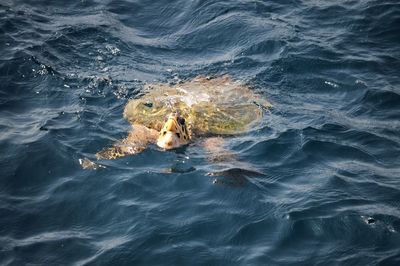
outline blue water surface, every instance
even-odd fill
[[[159,0],[84,0],[80,1],[2,0],[0,4],[0,265],[400,265],[400,3],[394,0],[295,0],[273,1]],[[161,82],[172,84],[202,75],[219,76],[225,74],[246,84],[271,102],[273,106],[265,115],[260,125],[249,132],[225,140],[228,148],[238,156],[235,162],[210,162],[199,141],[185,148],[166,152],[151,146],[141,154],[101,163],[106,167],[95,170],[82,169],[78,159],[86,158],[95,161],[95,153],[126,135],[131,125],[121,117],[127,100],[139,96],[145,83]],[[209,172],[224,170],[235,175],[243,165],[250,170],[257,170],[261,175],[245,174],[240,185],[214,184]]]

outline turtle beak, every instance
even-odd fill
[[[164,135],[164,133],[160,135],[157,141],[157,146],[164,149],[171,149],[176,148],[182,145],[180,140],[176,134],[177,133],[175,133],[171,131],[166,131]]]

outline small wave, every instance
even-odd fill
[[[357,100],[357,104],[358,108],[352,115],[362,116],[366,115],[379,118],[383,117],[390,120],[398,120],[400,111],[399,109],[400,103],[400,95],[393,91],[379,90],[367,90],[361,99]]]
[[[0,161],[1,173],[0,196],[0,265],[47,264],[187,265],[198,264],[212,265],[319,264],[395,264],[398,260],[398,235],[400,231],[399,195],[400,139],[398,75],[399,63],[399,5],[393,1],[290,1],[267,3],[260,1],[126,1],[39,1],[5,0],[0,5]],[[142,96],[145,84],[164,83],[178,84],[199,75],[219,76],[224,74],[243,81],[273,103],[260,125],[243,134],[226,138],[227,147],[238,157],[211,163],[197,141],[180,150],[160,151],[152,145],[139,155],[108,161],[95,161],[94,154],[127,134],[131,125],[123,119],[122,112],[127,100]],[[216,186],[210,181],[214,178],[242,180],[242,186]],[[103,163],[107,168],[88,171],[80,167],[78,158],[88,158],[89,168]]]

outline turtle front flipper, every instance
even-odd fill
[[[265,174],[257,170],[255,166],[253,165],[239,160],[234,152],[226,148],[224,139],[220,137],[213,137],[207,139],[203,141],[203,145],[206,152],[207,159],[216,166],[221,169],[217,171],[207,173],[206,175],[216,177],[213,180],[213,184],[219,184],[226,185],[234,187],[240,187],[246,184],[248,178],[257,177],[264,177]]]
[[[232,161],[236,160],[236,156],[234,152],[226,148],[225,147],[225,142],[223,138],[221,137],[212,137],[205,139],[203,142],[203,146],[206,152],[206,156],[209,161],[213,163]]]
[[[117,145],[112,147],[106,148],[97,153],[96,154],[97,159],[101,159],[110,160],[115,159],[126,156],[136,154],[141,152],[146,148],[144,147],[138,147],[121,145]]]
[[[150,129],[142,125],[134,125],[132,130],[126,138],[114,144],[114,146],[106,148],[100,151],[96,154],[97,159],[104,159],[108,160],[115,159],[131,155],[137,154],[145,150],[148,144],[156,142],[158,136],[158,132],[156,130]]]

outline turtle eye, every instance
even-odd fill
[[[185,125],[185,119],[181,117],[180,117],[177,119],[179,124],[181,125]]]
[[[152,108],[153,107],[153,103],[151,102],[148,102],[144,103],[145,106],[149,108]]]

